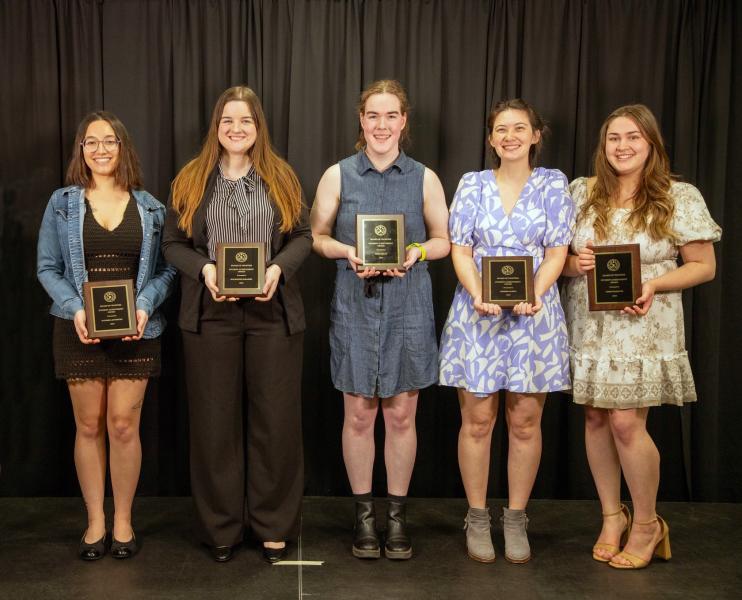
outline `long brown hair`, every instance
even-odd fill
[[[613,120],[619,117],[626,117],[635,123],[650,146],[649,153],[643,169],[639,184],[633,199],[634,205],[629,217],[629,223],[635,231],[646,231],[653,240],[669,239],[673,242],[677,237],[671,226],[675,205],[670,193],[671,184],[674,178],[670,171],[669,160],[658,124],[655,117],[649,108],[641,104],[621,106],[613,111],[607,118],[600,129],[599,140],[594,157],[594,168],[596,180],[591,192],[580,213],[580,218],[586,218],[591,210],[594,214],[593,226],[598,240],[607,240],[609,228],[610,199],[618,196],[620,188],[617,174],[609,162],[605,152],[605,147],[608,128]]]
[[[390,79],[381,79],[373,82],[366,87],[361,94],[357,106],[357,111],[359,115],[364,115],[366,103],[370,96],[377,94],[389,93],[397,97],[400,103],[400,112],[403,116],[407,115],[411,109],[409,101],[405,89],[399,81]],[[404,149],[408,147],[411,141],[409,130],[409,118],[401,132],[399,142],[399,146]],[[359,135],[355,145],[355,150],[360,150],[366,147],[366,142],[363,130],[359,124]]]
[[[508,110],[520,110],[527,114],[532,130],[540,132],[539,141],[531,145],[529,151],[529,167],[533,168],[539,155],[543,145],[544,136],[548,133],[548,128],[545,122],[535,109],[531,105],[521,98],[500,100],[492,109],[487,120],[488,140],[491,138],[494,128],[495,121],[498,115]],[[500,168],[501,160],[492,145],[488,143],[495,168]]]
[[[225,105],[231,101],[242,101],[247,104],[253,117],[257,134],[255,142],[248,152],[256,171],[266,184],[270,197],[278,209],[281,219],[281,232],[287,232],[297,224],[300,216],[302,203],[302,193],[299,181],[291,166],[277,154],[271,145],[267,122],[259,99],[253,90],[245,86],[235,86],[224,91],[215,104],[207,134],[199,154],[182,168],[172,183],[172,206],[179,216],[178,225],[188,236],[192,236],[192,225],[193,217],[202,199],[209,176],[219,161],[222,149],[218,139],[218,129]]]
[[[139,159],[127,130],[121,121],[112,113],[105,111],[94,111],[84,117],[78,126],[70,159],[66,173],[65,181],[67,185],[76,185],[86,189],[91,189],[96,186],[90,170],[84,159],[82,144],[90,124],[96,121],[105,121],[111,126],[119,143],[118,161],[114,173],[114,181],[118,187],[125,190],[142,188],[142,177]]]

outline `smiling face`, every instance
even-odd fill
[[[90,123],[87,128],[83,140],[83,154],[85,162],[93,176],[106,177],[114,175],[119,160],[120,146],[112,125],[104,120],[97,120]]]
[[[225,104],[218,126],[218,139],[221,146],[227,153],[243,155],[248,153],[255,143],[257,136],[257,129],[254,117],[246,101],[234,100]]]
[[[396,95],[389,93],[380,93],[369,96],[365,103],[364,110],[360,115],[360,121],[366,143],[366,150],[381,156],[398,152],[400,137],[407,121],[407,115],[402,113],[400,100]]]
[[[531,146],[539,142],[541,135],[540,131],[534,129],[530,122],[528,114],[525,110],[509,109],[497,114],[489,138],[490,144],[502,162],[516,162],[524,160],[528,162]]]
[[[637,123],[631,118],[620,116],[612,120],[609,124],[606,133],[604,149],[607,160],[618,176],[626,176],[635,174],[642,171],[650,154],[651,147]]]

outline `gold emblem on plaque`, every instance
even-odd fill
[[[240,263],[245,263],[248,259],[247,253],[243,252],[237,252],[235,256],[235,260]]]
[[[618,271],[617,270],[621,267],[620,262],[617,258],[613,258],[609,260],[608,260],[606,264],[607,269],[612,272]]]
[[[501,273],[504,275],[508,276],[513,274],[514,272],[514,268],[510,265],[504,265],[501,269]]]
[[[105,292],[103,297],[106,302],[111,303],[115,301],[117,297],[115,292],[111,291],[106,291],[108,292]]]
[[[385,226],[381,224],[375,226],[374,230],[375,234],[379,236],[383,236],[387,234],[387,230],[386,226]]]

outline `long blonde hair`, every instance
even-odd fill
[[[594,157],[595,182],[586,202],[581,209],[580,218],[586,218],[592,210],[594,216],[593,225],[597,240],[607,240],[609,229],[610,200],[619,194],[619,180],[605,153],[605,147],[608,127],[613,120],[619,117],[629,118],[637,125],[650,147],[639,184],[633,199],[634,205],[629,217],[629,224],[636,231],[646,231],[653,240],[667,239],[674,241],[677,237],[671,226],[676,204],[670,194],[671,185],[674,178],[670,171],[669,161],[657,121],[650,109],[643,104],[634,104],[620,107],[613,111],[604,122],[600,130],[599,141]]]
[[[192,224],[194,215],[201,202],[209,176],[219,161],[222,149],[218,139],[218,129],[225,105],[231,101],[242,101],[247,104],[253,117],[257,133],[255,142],[248,152],[256,171],[266,184],[270,197],[278,209],[281,219],[281,232],[287,232],[297,224],[300,217],[302,201],[302,193],[299,181],[291,166],[276,153],[271,144],[267,124],[260,101],[252,89],[245,86],[235,86],[224,91],[218,99],[214,107],[209,128],[200,153],[180,170],[172,184],[172,206],[179,216],[178,225],[188,236],[192,236]]]

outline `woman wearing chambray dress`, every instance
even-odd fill
[[[426,261],[448,255],[447,214],[443,189],[435,173],[403,154],[399,145],[406,140],[408,104],[403,88],[397,81],[383,80],[372,83],[362,94],[358,108],[361,128],[356,153],[328,169],[319,183],[311,217],[315,251],[322,256],[337,260],[337,274],[331,309],[331,366],[333,383],[344,395],[343,455],[356,504],[356,520],[352,553],[359,558],[379,558],[380,548],[371,493],[374,452],[374,424],[380,403],[386,425],[385,454],[389,497],[385,554],[390,559],[409,559],[413,553],[406,529],[405,502],[416,453],[415,413],[419,389],[437,382],[437,349],[430,280]],[[403,270],[378,271],[372,268],[358,269],[360,262],[355,252],[356,214],[404,214],[407,249]]]
[[[69,186],[53,192],[40,227],[37,263],[38,278],[53,301],[50,313],[54,316],[53,349],[56,377],[67,380],[76,423],[75,466],[88,513],[88,526],[81,540],[78,553],[83,560],[98,560],[107,550],[104,498],[106,461],[106,430],[109,438],[111,479],[115,506],[111,552],[115,558],[130,558],[138,549],[131,523],[131,508],[139,476],[141,461],[139,421],[148,378],[160,374],[160,335],[166,323],[157,309],[169,293],[176,271],[164,262],[160,249],[160,234],[165,218],[165,207],[141,188],[139,162],[125,127],[114,115],[103,111],[88,114],[79,125],[66,179]],[[85,281],[131,279],[135,281],[137,335],[119,340],[89,339],[81,290]]]

